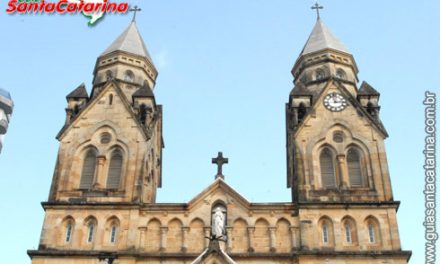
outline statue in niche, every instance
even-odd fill
[[[212,221],[212,238],[214,239],[225,238],[225,234],[226,212],[225,208],[222,206],[218,206],[213,210]]]

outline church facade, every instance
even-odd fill
[[[393,199],[384,143],[388,135],[380,119],[379,93],[365,81],[358,87],[357,66],[352,54],[331,32],[319,18],[292,70],[294,85],[286,105],[287,185],[292,191],[292,201],[280,203],[251,203],[226,183],[221,172],[221,165],[227,161],[221,156],[212,161],[219,165],[218,175],[213,183],[187,203],[164,204],[156,202],[156,190],[161,187],[162,171],[162,106],[156,102],[154,94],[157,71],[134,21],[97,59],[90,96],[83,84],[67,95],[66,122],[57,137],[60,145],[48,201],[43,202],[45,217],[38,249],[27,251],[34,264],[79,263],[117,263],[124,264],[147,263],[224,263],[367,264],[407,264],[412,253],[401,248],[396,216],[399,203]]]

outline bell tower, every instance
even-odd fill
[[[161,166],[163,142],[162,137],[162,106],[157,104],[153,92],[158,74],[134,20],[133,20],[125,31],[98,57],[94,72],[93,87],[89,96],[83,83],[67,96],[66,121],[57,138],[60,142],[58,157],[49,198],[49,202],[88,203],[155,203],[156,189],[161,187]]]
[[[297,206],[301,237],[300,248],[301,257],[299,263],[346,263],[349,258],[355,263],[407,263],[411,253],[401,250],[396,214],[399,203],[393,197],[384,141],[388,136],[380,118],[379,93],[365,81],[358,87],[358,68],[352,54],[342,42],[332,33],[319,16],[320,5],[313,8],[318,10],[318,19],[306,43],[293,67],[294,87],[291,92],[286,107],[287,163],[287,185],[292,191],[292,202]],[[321,255],[313,255],[319,251]]]

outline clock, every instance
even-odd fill
[[[329,110],[333,112],[339,112],[343,110],[347,107],[347,102],[346,100],[341,94],[337,93],[329,93],[324,99],[324,106]]]

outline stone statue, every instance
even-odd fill
[[[214,211],[212,223],[212,234],[213,238],[220,238],[224,236],[225,230],[225,216],[220,207],[217,207]]]

